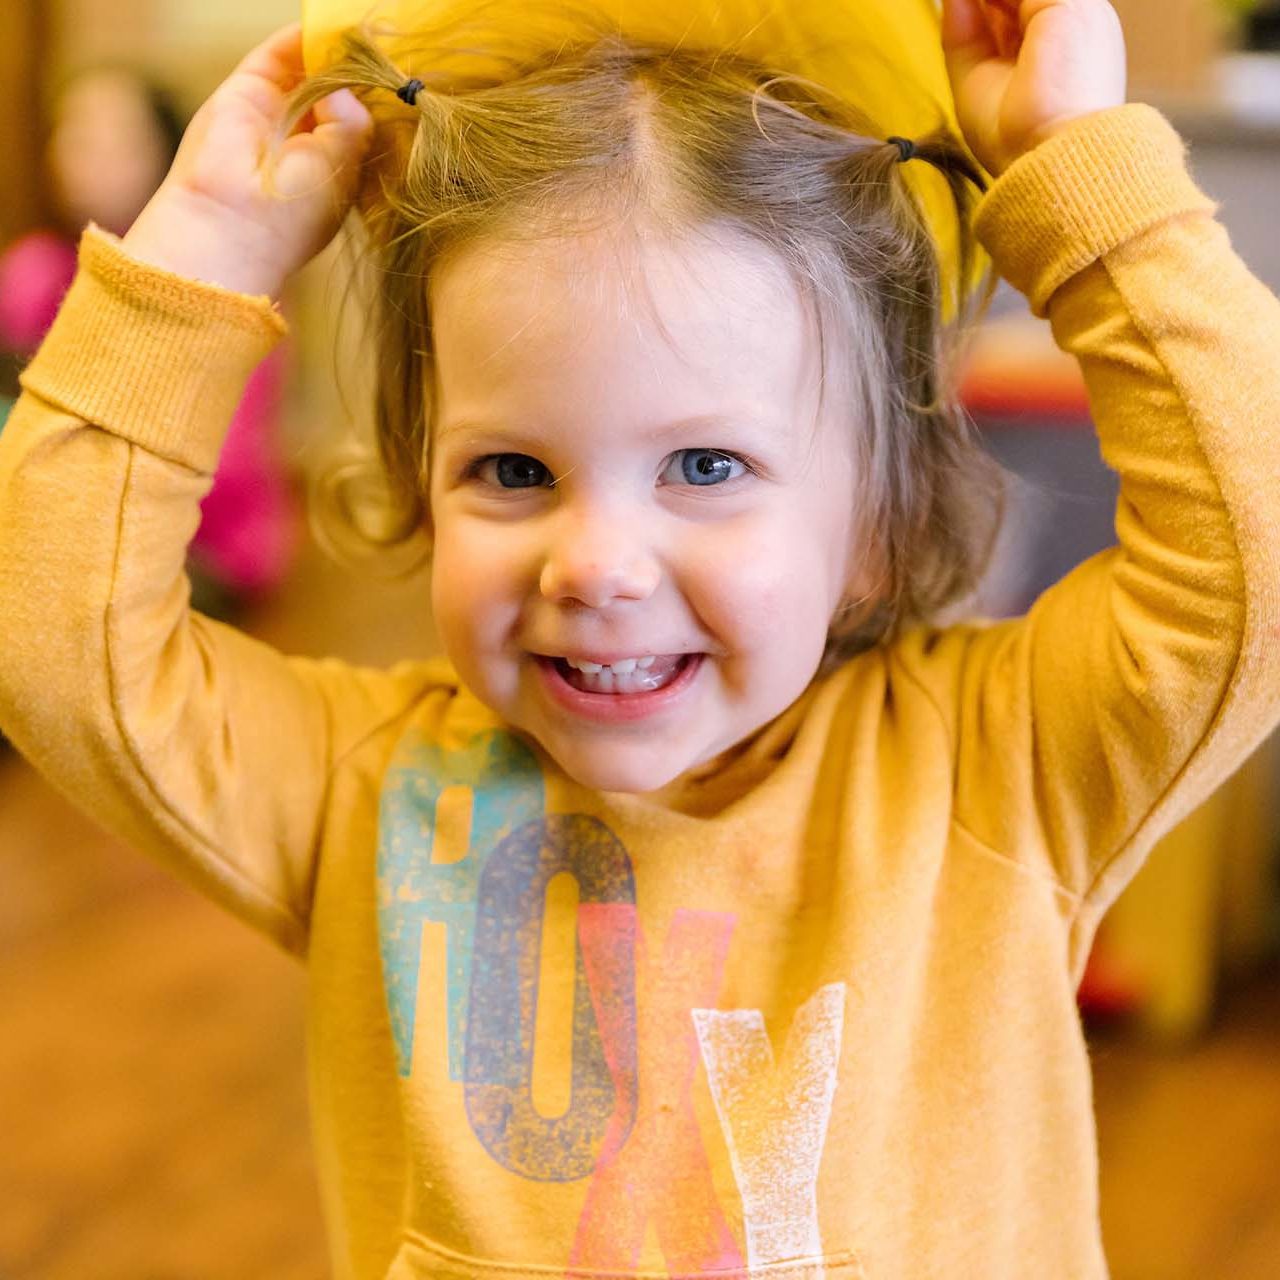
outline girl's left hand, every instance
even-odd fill
[[[998,176],[1022,155],[1076,119],[1126,102],[1126,48],[1120,19],[1109,0],[942,0],[942,42],[959,124],[969,148],[988,173]]]

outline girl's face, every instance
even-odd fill
[[[436,270],[431,286],[436,363],[436,406],[430,498],[435,537],[432,589],[435,618],[448,654],[472,693],[543,747],[572,779],[601,790],[653,791],[726,750],[785,710],[806,687],[819,665],[830,619],[849,586],[860,590],[868,576],[851,547],[854,484],[852,450],[833,386],[818,419],[817,331],[782,263],[738,233],[721,229],[697,241],[593,236],[522,246],[472,245]],[[613,693],[551,658],[597,661],[656,658],[648,669],[614,677]],[[678,675],[660,693],[619,692],[637,683],[656,684],[680,654]]]

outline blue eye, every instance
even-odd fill
[[[704,487],[737,478],[747,472],[748,468],[742,460],[732,455],[710,449],[685,449],[672,455],[672,464],[679,464],[680,480],[691,485]]]

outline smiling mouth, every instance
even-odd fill
[[[664,687],[676,679],[696,655],[687,653],[655,657],[647,667],[618,672],[604,666],[598,671],[583,671],[562,658],[550,659],[562,679],[573,688],[582,692],[614,696],[632,694],[651,693]]]

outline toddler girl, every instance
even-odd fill
[[[946,0],[939,33],[964,144],[946,131],[900,139],[839,98],[721,49],[611,37],[553,44],[488,79],[447,76],[445,55],[410,63],[356,31],[309,83],[295,25],[255,49],[195,117],[167,181],[122,242],[95,226],[82,237],[78,275],[0,443],[0,726],[65,793],[306,963],[313,1134],[335,1277],[732,1276],[887,1280],[1104,1277],[1089,1064],[1074,997],[1097,923],[1157,838],[1231,773],[1280,718],[1280,305],[1235,255],[1164,116],[1125,99],[1123,34],[1107,0],[1041,0],[1020,6],[1016,44],[1001,52],[975,0]],[[287,655],[190,610],[182,562],[237,394],[284,328],[272,301],[356,202],[379,272],[377,438],[397,540],[430,537],[433,606],[448,657],[375,670]],[[961,224],[1082,365],[1106,461],[1119,472],[1118,545],[1078,567],[1014,621],[937,621],[975,580],[991,532],[980,463],[958,402],[944,316],[974,283],[966,250],[951,282],[906,175],[916,165],[943,180]]]

